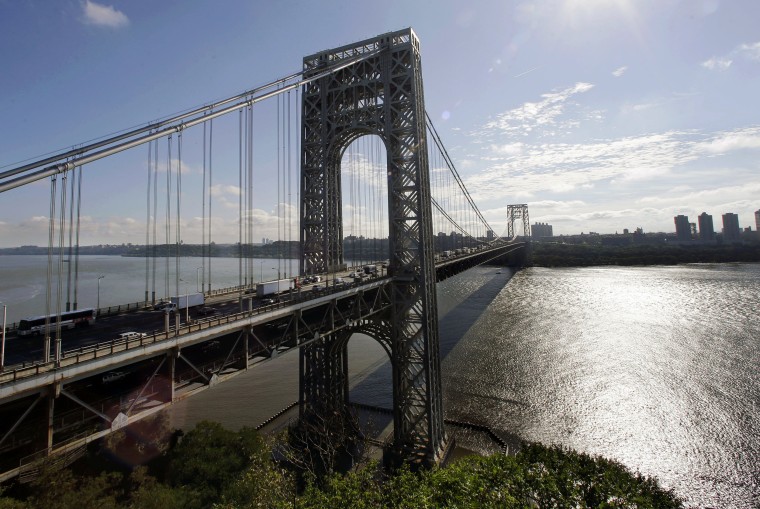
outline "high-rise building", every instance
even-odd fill
[[[674,219],[676,230],[676,236],[679,241],[687,241],[691,240],[691,230],[689,221],[687,216],[683,215],[677,215]]]
[[[531,236],[535,238],[548,237],[553,237],[553,226],[546,223],[542,223],[538,222],[531,227]]]
[[[488,231],[487,229],[487,235],[486,237],[488,241],[494,240],[495,239],[495,235],[493,230],[489,229]]]
[[[738,215],[731,213],[727,213],[722,215],[723,225],[723,237],[724,241],[739,241],[741,232],[739,225],[738,219]]]
[[[702,241],[710,241],[714,240],[715,236],[714,225],[712,216],[704,212],[698,216],[699,232],[699,236]]]
[[[754,214],[755,215],[756,231],[756,232],[760,232],[760,210],[756,210]]]

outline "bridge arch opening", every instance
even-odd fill
[[[340,167],[343,246],[344,262],[350,267],[358,267],[388,259],[388,221],[387,148],[381,137],[375,134],[358,133],[346,141],[341,153]]]
[[[369,438],[384,441],[393,436],[393,415],[389,411],[394,407],[393,395],[392,358],[388,345],[375,337],[370,331],[360,330],[347,337],[347,355],[349,370],[349,380],[348,401],[360,422],[363,431]]]

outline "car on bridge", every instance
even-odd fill
[[[129,331],[129,332],[120,333],[119,335],[119,339],[124,340],[140,339],[141,338],[147,337],[147,334],[133,331]]]
[[[102,383],[110,383],[118,381],[123,379],[126,377],[126,373],[121,371],[112,371],[107,373],[102,376]]]

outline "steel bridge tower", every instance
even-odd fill
[[[513,204],[511,205],[507,205],[507,239],[513,239],[517,234],[514,224],[516,220],[522,219],[523,227],[523,235],[526,241],[529,242],[531,238],[531,233],[528,210],[528,204]]]
[[[376,135],[384,141],[387,157],[390,262],[388,273],[392,274],[390,311],[371,321],[356,324],[351,332],[363,332],[377,339],[389,354],[393,373],[394,439],[390,456],[397,461],[429,465],[440,461],[446,449],[442,402],[432,220],[422,76],[419,42],[411,27],[343,47],[321,52],[304,58],[305,79],[335,65],[338,71],[303,86],[302,104],[301,233],[301,274],[330,272],[343,267],[340,163],[343,153],[353,140],[365,135]],[[321,336],[300,350],[300,417],[346,410],[348,403],[347,343],[349,333]],[[341,66],[358,57],[359,61]]]

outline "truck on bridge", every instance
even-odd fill
[[[171,297],[171,302],[167,305],[170,311],[184,310],[184,309],[204,305],[204,293],[194,293],[192,294],[182,295],[175,297]]]
[[[295,288],[295,283],[293,279],[278,279],[280,280],[269,281],[256,284],[256,295],[260,298],[281,293]]]

